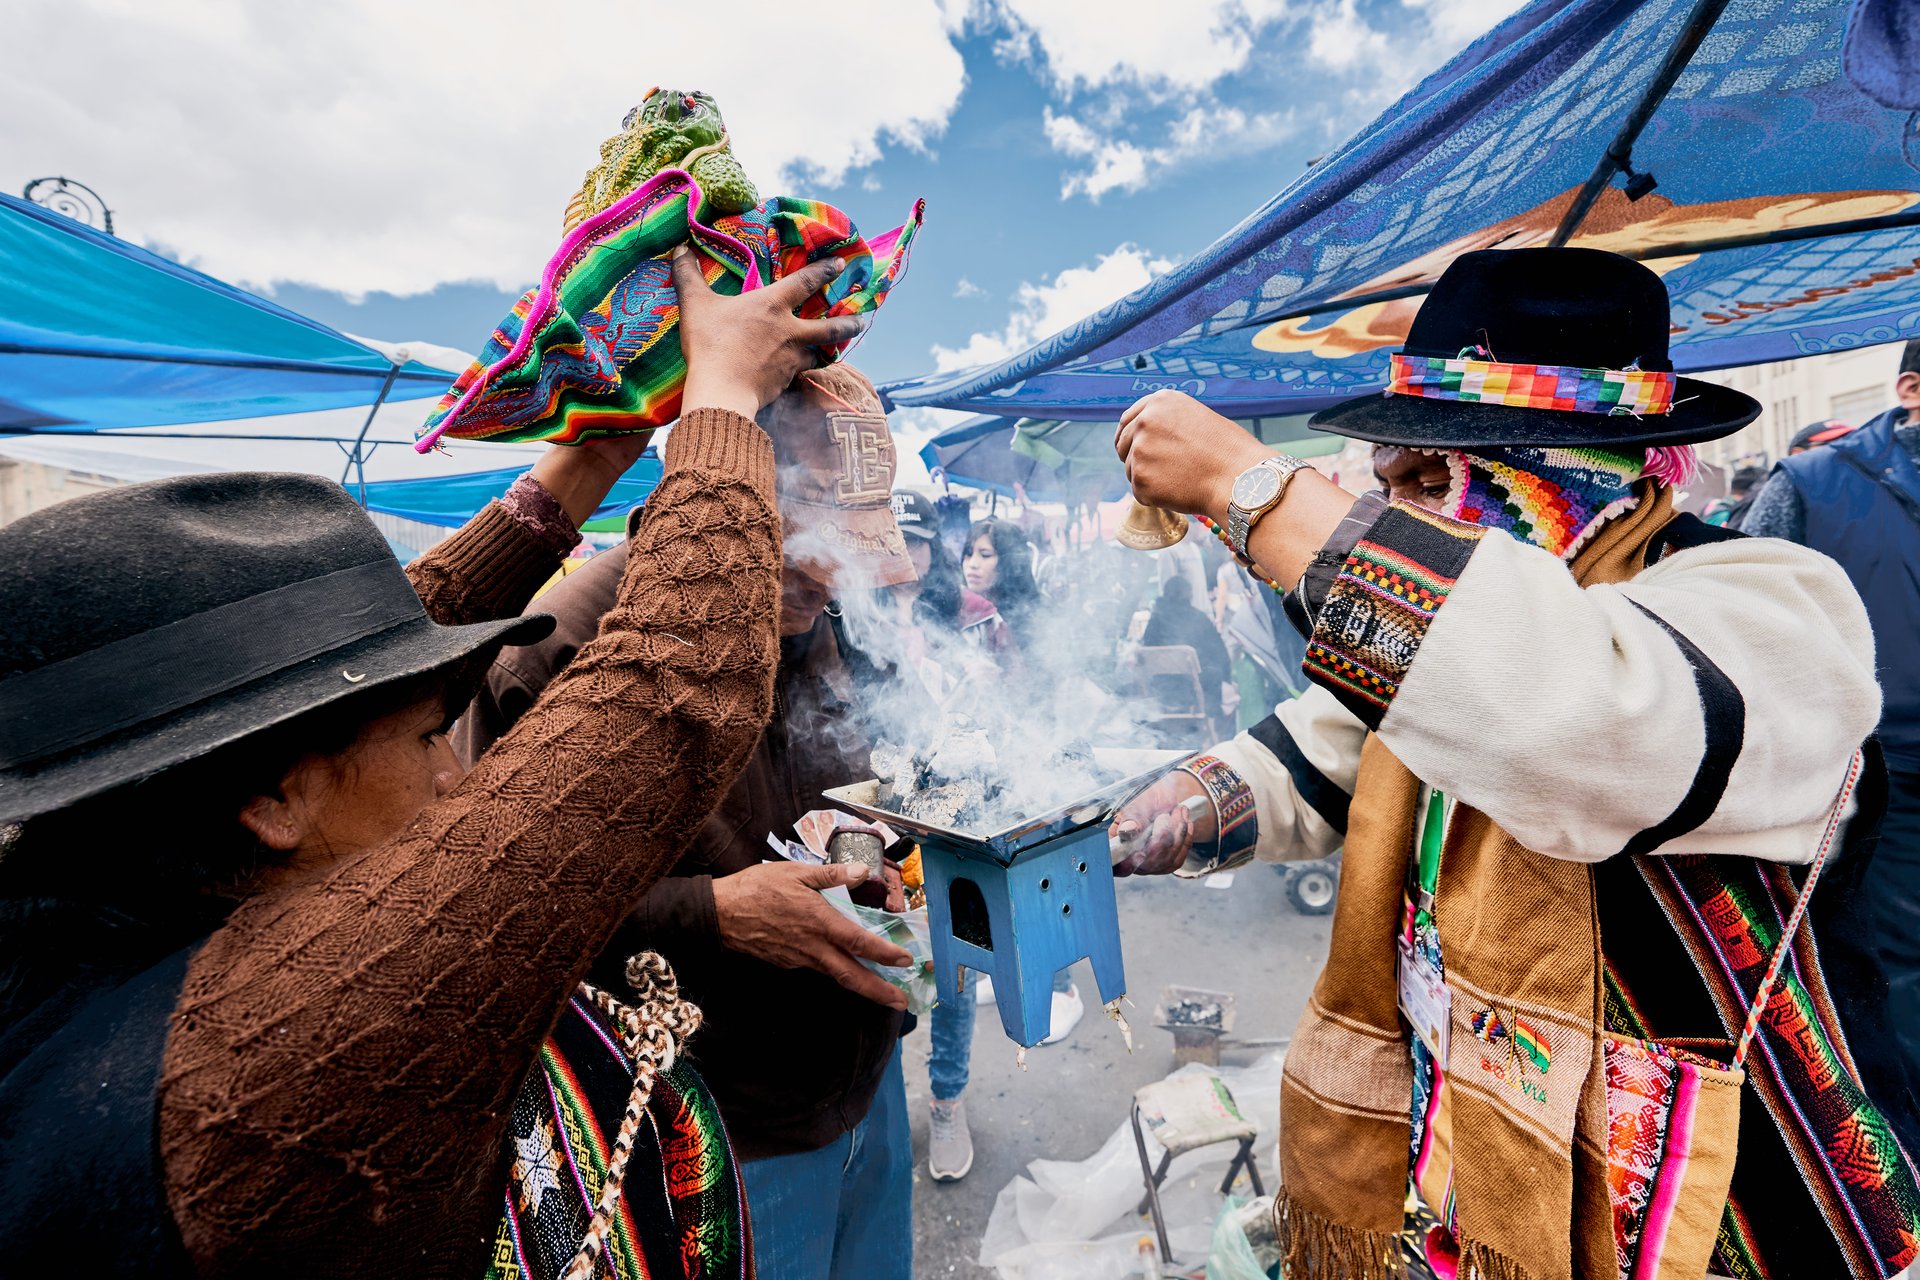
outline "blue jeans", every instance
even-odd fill
[[[741,1173],[749,1208],[757,1274],[769,1280],[910,1280],[913,1237],[911,1198],[913,1156],[906,1107],[900,1048],[896,1047],[868,1113],[858,1126],[818,1151],[742,1163]]]
[[[936,1100],[947,1101],[957,1098],[964,1092],[970,1077],[970,1059],[974,1031],[976,1006],[973,971],[963,970],[957,1000],[937,1004],[929,1014],[930,1034],[929,1078],[931,1094]],[[1071,985],[1071,970],[1063,969],[1055,974],[1053,984],[1054,992],[1066,992]]]

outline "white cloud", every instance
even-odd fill
[[[1392,55],[1386,34],[1370,26],[1356,11],[1354,0],[1340,0],[1320,8],[1309,25],[1308,54],[1314,61],[1337,72],[1346,72],[1383,68]]]
[[[127,238],[167,246],[213,274],[257,286],[290,280],[347,292],[419,293],[447,280],[482,279],[517,288],[533,277],[558,242],[561,212],[605,138],[648,86],[662,81],[713,92],[725,111],[740,159],[765,194],[808,182],[834,181],[879,159],[885,146],[923,147],[945,127],[966,82],[954,38],[958,0],[838,0],[831,22],[804,21],[778,0],[738,0],[727,9],[727,29],[757,33],[754,39],[712,38],[678,6],[655,0],[582,0],[563,14],[507,0],[344,0],[322,5],[251,4],[243,0],[69,0],[64,4],[11,6],[0,61],[0,182],[14,190],[40,174],[70,174],[103,192]],[[907,211],[870,199],[849,210],[863,223],[890,225]],[[832,92],[834,68],[859,67],[859,92]]]
[[[1352,86],[1347,94],[1355,106],[1374,112],[1396,99],[1416,82],[1524,5],[1527,0],[1401,0],[1412,22],[1402,22],[1390,29],[1374,28],[1359,11],[1355,0],[1320,0],[1305,24],[1306,55],[1315,63],[1345,77]]]
[[[969,278],[962,276],[956,284],[952,296],[957,299],[963,299],[981,297],[985,296],[986,290],[973,282]]]
[[[1411,9],[1424,11],[1435,38],[1450,53],[1485,34],[1525,4],[1528,0],[1401,0]]]
[[[1061,197],[1084,194],[1096,202],[1110,190],[1139,190],[1160,172],[1192,159],[1216,161],[1224,156],[1251,153],[1281,141],[1296,130],[1294,110],[1248,114],[1237,107],[1195,106],[1163,128],[1167,143],[1149,148],[1101,132],[1082,120],[1046,109],[1043,130],[1055,151],[1088,162],[1087,167],[1064,175]]]
[[[1003,55],[1042,62],[1055,87],[1065,92],[1127,83],[1163,94],[1201,89],[1244,67],[1261,31],[1287,15],[1288,0],[1065,0],[994,0],[990,12],[1011,30],[1000,49]]]
[[[895,488],[907,487],[933,491],[933,482],[920,452],[933,436],[973,416],[967,412],[918,406],[898,408],[888,415],[890,431],[895,443],[897,460],[895,482]]]
[[[1024,281],[1015,292],[1015,306],[1005,326],[995,333],[975,332],[966,345],[955,349],[936,345],[931,350],[939,372],[1002,361],[1130,293],[1177,265],[1170,259],[1158,257],[1133,244],[1122,244],[1092,265],[1066,269],[1039,284]]]

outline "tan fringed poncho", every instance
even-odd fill
[[[1575,1236],[1575,1128],[1598,1150],[1604,1143],[1605,1097],[1599,1062],[1599,935],[1589,866],[1531,853],[1481,814],[1462,806],[1450,826],[1437,924],[1441,931],[1454,1024],[1435,1141],[1450,1149],[1464,1259],[1500,1280],[1572,1280],[1568,1243]],[[1288,1054],[1282,1086],[1282,1221],[1290,1275],[1373,1280],[1399,1274],[1398,1243],[1407,1188],[1412,1065],[1396,999],[1396,947],[1422,784],[1376,736],[1365,744],[1355,788],[1330,955]],[[1604,527],[1572,563],[1574,579],[1582,585],[1626,580],[1645,564],[1646,543],[1674,513],[1663,489],[1657,498]],[[1530,1077],[1482,1053],[1470,1017],[1494,1005],[1521,1011],[1550,1041],[1551,1067]],[[1613,1236],[1603,1180],[1597,1203],[1580,1215],[1581,1251],[1613,1268]],[[1723,1203],[1737,1132],[1714,1144],[1726,1156],[1717,1176]],[[1719,1215],[1700,1225],[1699,1272],[1704,1273]]]

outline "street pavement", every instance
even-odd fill
[[[905,1043],[905,1074],[915,1153],[913,1275],[930,1280],[989,1280],[995,1273],[976,1264],[979,1243],[998,1192],[1036,1158],[1079,1160],[1091,1155],[1127,1117],[1132,1091],[1174,1069],[1172,1037],[1151,1025],[1151,1012],[1164,986],[1175,985],[1230,991],[1237,996],[1238,1023],[1222,1057],[1227,1064],[1249,1061],[1291,1034],[1327,951],[1332,916],[1304,917],[1287,902],[1282,876],[1270,865],[1240,867],[1224,890],[1168,877],[1122,879],[1117,892],[1136,1050],[1129,1057],[1118,1028],[1104,1016],[1086,963],[1073,970],[1088,1012],[1068,1041],[1030,1050],[1022,1073],[993,1006],[978,1008],[971,1080],[966,1096],[976,1155],[970,1175],[956,1183],[936,1183],[926,1174],[928,1036],[925,1019]],[[1273,1114],[1278,1097],[1236,1099],[1243,1108]],[[1270,1191],[1277,1179],[1270,1151],[1259,1152],[1262,1175]],[[1266,1040],[1267,1044],[1235,1048],[1235,1041]],[[1141,1217],[1142,1232],[1151,1233],[1151,1221]]]

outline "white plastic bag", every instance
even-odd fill
[[[983,1235],[977,1262],[1007,1280],[1130,1280],[1135,1266],[1137,1240],[1152,1224],[1135,1213],[1145,1187],[1124,1097],[1116,1100],[1119,1122],[1099,1150],[1081,1160],[1037,1160],[1000,1190]],[[1195,1262],[1208,1256],[1223,1196],[1217,1190],[1237,1146],[1224,1143],[1187,1152],[1174,1160],[1162,1185],[1161,1200],[1175,1257]],[[1248,1065],[1217,1071],[1244,1115],[1259,1127],[1254,1153],[1268,1191],[1277,1182],[1276,1149],[1281,1051],[1273,1051]],[[1149,1163],[1157,1164],[1163,1149],[1147,1135]],[[1188,1064],[1172,1074],[1215,1071],[1200,1064]]]

